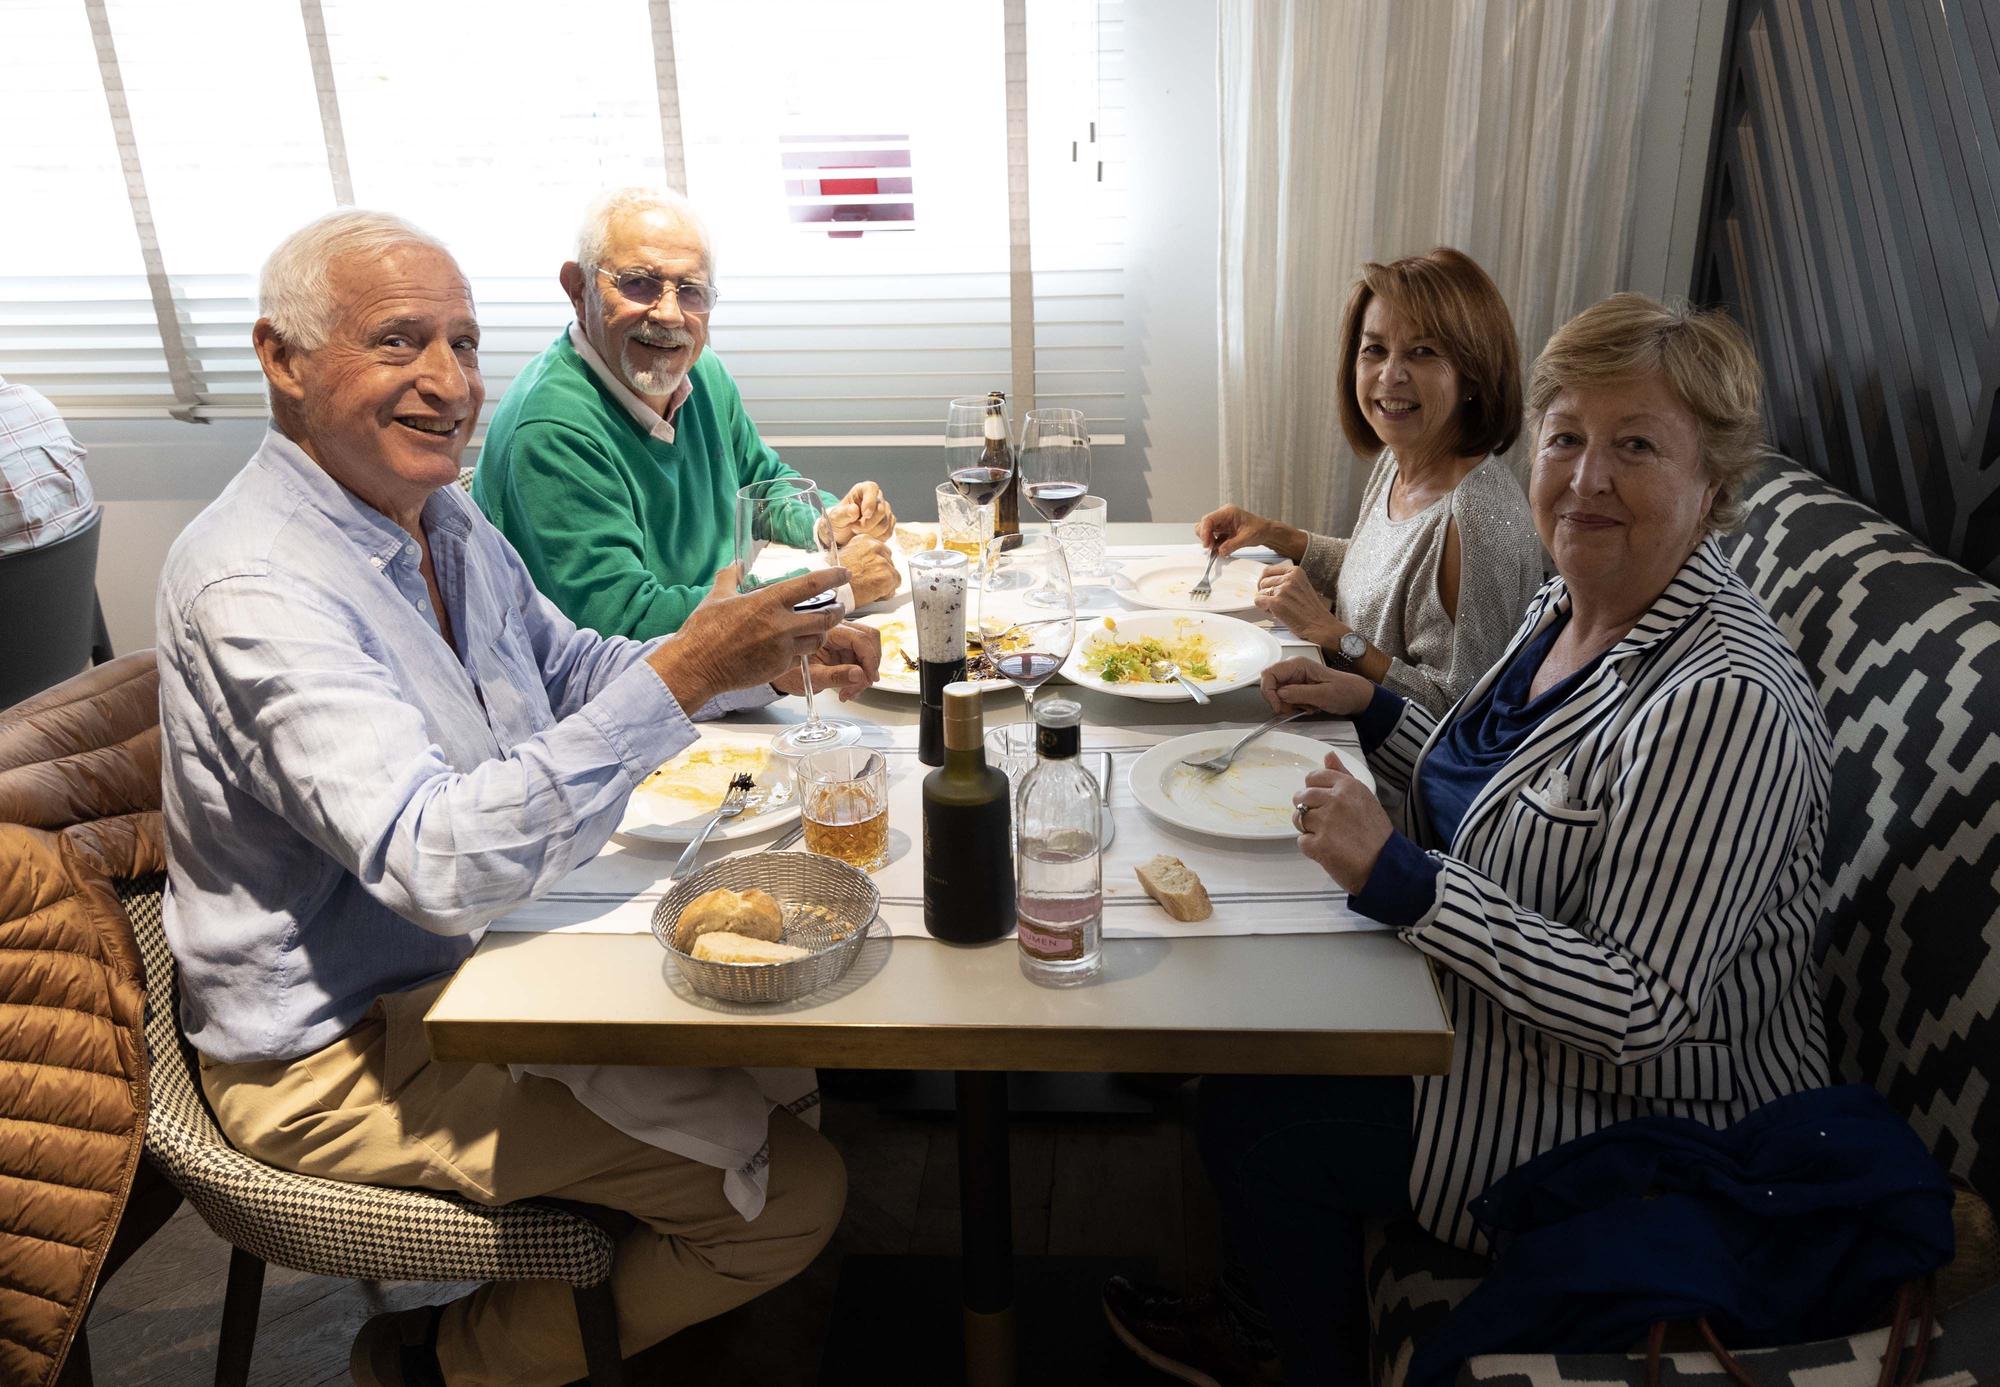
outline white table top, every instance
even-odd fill
[[[1389,934],[1107,940],[1105,974],[1088,987],[1048,990],[1021,978],[1014,940],[970,947],[912,938],[872,940],[841,983],[787,1007],[734,1007],[692,994],[651,936],[599,934],[494,934],[483,940],[425,1019],[433,1053],[440,1059],[497,1062],[793,1065],[880,1068],[1390,1074],[1443,1073],[1453,1038],[1426,960]],[[1191,704],[1147,704],[1141,716],[1149,724],[1255,723],[1266,714],[1255,690],[1241,690],[1200,709]],[[1116,545],[1191,543],[1191,525],[1114,523],[1107,538]],[[915,722],[918,704],[909,698],[869,693],[851,705],[885,725]],[[1112,695],[1072,688],[1093,723],[1131,721],[1135,706]]]

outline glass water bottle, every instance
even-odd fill
[[[1079,759],[1082,706],[1074,700],[1044,697],[1035,708],[1039,762],[1026,776],[1017,795],[1016,818],[1018,837],[1016,907],[1021,970],[1030,980],[1046,986],[1070,986],[1088,981],[1098,975],[1102,965],[1101,808],[1098,784]]]

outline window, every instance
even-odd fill
[[[0,223],[0,373],[37,385],[71,415],[262,415],[262,378],[249,345],[257,266],[283,233],[343,201],[395,210],[445,240],[474,281],[490,400],[571,316],[555,280],[586,201],[603,186],[664,181],[677,168],[714,231],[723,298],[712,331],[762,430],[777,446],[926,445],[938,438],[947,397],[1008,386],[1028,359],[1038,395],[1087,408],[1104,442],[1114,441],[1123,416],[1122,199],[1116,37],[1122,0],[1026,0],[1026,81],[1009,88],[1007,4],[908,0],[572,0],[553,8],[537,0],[208,0],[200,26],[150,0],[106,0],[100,32],[75,0],[15,0],[0,9],[0,119],[9,131],[11,203],[45,212]],[[1024,119],[1029,220],[1017,226],[1018,156]]]

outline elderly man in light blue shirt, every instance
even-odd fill
[[[165,925],[183,975],[183,1025],[202,1058],[202,1084],[229,1139],[269,1163],[333,1179],[448,1189],[483,1203],[554,1194],[626,1210],[640,1221],[620,1242],[613,1284],[627,1353],[747,1299],[803,1268],[833,1230],[845,1190],[839,1160],[818,1134],[771,1100],[775,1081],[739,1070],[540,1070],[430,1063],[420,1017],[486,923],[544,891],[606,843],[635,784],[697,736],[690,719],[771,699],[807,653],[836,686],[874,678],[873,635],[792,608],[844,581],[837,568],[702,604],[677,636],[644,644],[578,629],[536,592],[518,556],[453,483],[482,402],[476,318],[466,281],[441,244],[383,214],[349,211],[326,216],[292,236],[266,264],[254,340],[270,386],[274,426],[249,464],[173,546],[158,601],[165,809],[171,867]],[[441,1307],[372,1319],[357,1338],[351,1364],[357,1383],[560,1383],[584,1372],[569,1293],[550,1283],[505,1283]]]

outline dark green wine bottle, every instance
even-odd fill
[[[922,789],[923,821],[924,921],[929,934],[951,943],[979,943],[1004,937],[1015,923],[1015,899],[1011,844],[1011,797],[1008,776],[984,762],[981,692],[976,684],[955,681],[944,689],[944,765],[926,776]]]

